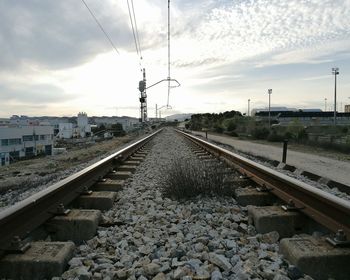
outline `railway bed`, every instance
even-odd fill
[[[318,202],[312,202],[310,194],[307,201],[303,201],[304,194],[291,198],[287,188],[292,188],[290,180],[272,172],[274,179],[267,175],[270,170],[261,167],[257,177],[252,166],[248,167],[232,160],[234,155],[201,140],[196,140],[186,134],[184,139],[180,133],[165,129],[157,135],[152,135],[144,141],[137,142],[131,150],[127,149],[59,183],[14,207],[0,213],[0,225],[2,258],[0,262],[0,277],[20,279],[48,279],[55,275],[57,279],[255,279],[311,279],[306,273],[317,279],[343,279],[350,274],[347,264],[350,258],[350,250],[342,240],[343,236],[349,236],[349,203],[343,201],[337,206],[338,199],[331,198],[327,203],[328,195],[321,193],[323,207],[334,207],[323,212],[317,208]],[[176,159],[191,163],[208,162],[214,166],[218,166],[228,173],[228,180],[235,192],[235,197],[198,195],[188,200],[164,198],[161,191],[164,186],[168,167],[177,163]],[[334,247],[325,241],[326,236],[334,242],[333,233],[342,228],[335,240],[345,248]],[[61,194],[59,190],[67,184],[71,188],[76,188],[72,195],[67,191]],[[277,178],[285,180],[284,190],[276,190]],[[51,202],[45,202],[44,198],[53,191]],[[298,183],[291,180],[301,188],[305,187],[305,183]],[[17,235],[28,240],[19,241]],[[281,252],[288,258],[288,262],[282,257]],[[311,191],[315,197],[318,192]]]

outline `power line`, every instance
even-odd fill
[[[132,29],[132,31],[134,39],[136,51],[138,55],[139,57],[140,55],[140,54],[137,41],[135,33],[134,25],[133,23],[130,7],[129,0],[127,0],[128,9],[130,21]]]
[[[81,0],[90,13],[91,15],[94,19],[97,24],[108,40],[115,51],[119,54],[120,54],[118,50],[112,41],[110,37],[104,29],[102,25],[101,25],[92,11],[84,0]]]
[[[133,14],[135,26],[136,33],[136,37],[137,39],[138,45],[140,56],[141,60],[142,58],[141,46],[140,44],[139,35],[138,31],[136,18],[135,13],[134,7],[133,0],[131,0]]]

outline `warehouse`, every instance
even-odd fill
[[[0,166],[7,165],[11,162],[17,159],[24,158],[29,158],[34,156],[43,154],[48,155],[52,155],[53,139],[53,126],[20,126],[10,127],[4,126],[6,127],[0,127]]]

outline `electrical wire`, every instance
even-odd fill
[[[135,30],[132,18],[132,16],[130,8],[129,0],[127,0],[128,9],[130,21],[132,29],[132,31],[134,39],[136,51],[138,56],[140,56],[140,54],[137,41],[135,33]]]
[[[138,31],[136,18],[135,13],[134,7],[133,0],[131,0],[131,4],[132,8],[134,21],[136,34],[136,37],[138,45],[139,52],[140,56],[140,59],[142,59],[141,44],[140,46],[139,34]]]
[[[118,50],[114,44],[110,37],[104,29],[103,27],[97,19],[93,12],[92,11],[84,0],[81,0],[90,13],[91,15],[94,19],[97,24],[108,40],[115,51],[119,54],[120,54]]]

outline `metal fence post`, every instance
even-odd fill
[[[286,163],[287,153],[288,139],[285,139],[283,142],[283,151],[282,162],[285,163]]]

